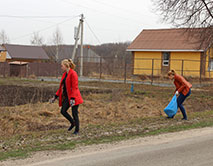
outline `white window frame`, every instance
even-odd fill
[[[164,66],[169,66],[170,56],[170,52],[164,52],[162,53],[163,55],[163,63],[162,61],[163,65]],[[165,59],[165,55],[168,55],[169,58],[167,59]]]
[[[210,59],[209,64],[209,70],[212,71],[213,71],[213,59]]]

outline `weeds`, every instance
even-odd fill
[[[34,151],[49,150],[59,150],[72,149],[78,146],[93,144],[103,143],[144,136],[177,131],[201,127],[213,126],[213,105],[212,100],[213,92],[212,88],[196,91],[192,91],[192,95],[185,101],[185,106],[190,120],[184,122],[180,120],[182,115],[179,113],[171,120],[166,119],[163,110],[172,96],[173,88],[160,87],[141,85],[135,85],[135,92],[130,94],[130,85],[125,84],[103,83],[96,82],[84,83],[80,85],[96,87],[97,89],[90,89],[86,88],[81,90],[85,102],[79,108],[79,113],[81,129],[79,137],[71,136],[67,129],[69,125],[68,121],[60,114],[60,110],[58,103],[50,104],[46,102],[58,87],[48,85],[42,86],[36,81],[36,86],[32,86],[32,82],[25,82],[24,86],[15,86],[8,85],[4,86],[0,85],[1,91],[0,102],[17,103],[21,100],[29,103],[24,105],[9,106],[0,107],[0,160],[6,159],[10,157],[25,157]],[[5,98],[6,94],[10,97]],[[27,83],[31,86],[26,86]],[[104,90],[102,86],[106,87]]]

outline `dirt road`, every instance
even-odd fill
[[[34,154],[31,158],[20,160],[15,160],[5,161],[0,163],[1,166],[66,166],[70,165],[77,166],[100,166],[104,165],[117,166],[121,165],[123,166],[132,165],[137,166],[141,165],[152,166],[170,166],[168,165],[179,166],[179,165],[186,166],[190,165],[197,166],[208,166],[213,165],[213,161],[212,157],[213,151],[213,133],[213,128],[205,128],[203,129],[198,129],[160,135],[119,142],[120,143],[107,144],[95,145],[84,147],[78,147],[77,150],[71,151],[66,151],[58,152],[60,151],[50,152],[42,152]]]

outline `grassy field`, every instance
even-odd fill
[[[60,113],[60,109],[57,103],[51,104],[48,103],[48,97],[57,90],[58,83],[16,79],[0,79],[0,86],[6,88],[12,85],[18,86],[19,90],[16,95],[17,96],[23,91],[27,97],[28,89],[26,93],[27,86],[31,90],[35,86],[37,90],[41,89],[38,95],[43,95],[42,101],[30,102],[26,104],[9,106],[1,106],[0,109],[0,160],[4,160],[13,157],[26,157],[30,152],[46,150],[61,150],[72,149],[78,146],[116,141],[138,137],[176,131],[202,127],[213,126],[213,87],[207,87],[192,89],[192,94],[185,102],[185,106],[189,120],[185,122],[181,120],[182,116],[180,112],[176,115],[174,119],[167,119],[163,110],[172,97],[174,88],[160,87],[155,86],[139,85],[134,86],[134,93],[130,93],[130,85],[126,84],[91,82],[80,82],[79,84],[84,102],[79,108],[79,113],[81,129],[80,135],[76,136],[67,131],[69,124],[66,120]],[[9,90],[0,96],[8,101],[11,97]],[[47,89],[48,93],[44,90]]]

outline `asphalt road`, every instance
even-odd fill
[[[207,135],[199,136],[177,140],[170,141],[158,144],[139,145],[120,147],[99,152],[93,152],[70,157],[58,158],[33,164],[29,166],[213,166],[213,132]]]

